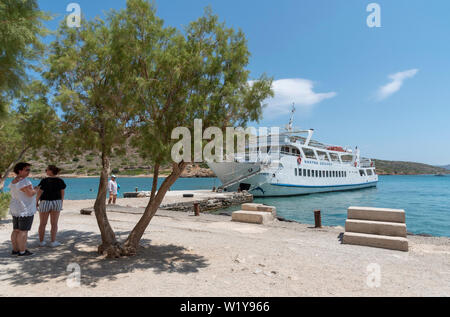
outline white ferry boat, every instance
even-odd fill
[[[377,186],[378,180],[374,162],[370,159],[360,157],[360,152],[358,148],[354,150],[338,146],[327,145],[312,139],[314,130],[294,130],[292,127],[293,115],[285,132],[257,138],[256,148],[247,147],[247,153],[243,155],[236,155],[231,162],[213,162],[207,163],[223,184],[221,188],[225,191],[247,190],[256,197],[290,196],[317,193],[360,189]],[[250,161],[248,154],[253,151],[257,152],[256,159]]]

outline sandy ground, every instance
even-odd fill
[[[264,226],[231,222],[230,217],[206,214],[196,218],[193,214],[160,210],[151,223],[142,241],[142,248],[137,257],[109,260],[96,254],[96,247],[100,239],[95,217],[79,215],[79,209],[93,206],[93,201],[66,201],[60,223],[59,240],[64,244],[58,248],[37,247],[37,230],[39,222],[37,218],[30,233],[29,247],[36,255],[26,258],[11,257],[9,238],[12,226],[10,218],[0,223],[0,296],[282,296],[450,296],[450,239],[410,236],[410,249],[408,253],[358,246],[344,245],[339,241],[344,228],[336,227],[317,230],[303,224],[279,222]],[[124,239],[139,218],[139,214],[117,213],[108,213],[110,220],[120,239]],[[118,204],[125,206],[140,207],[146,205],[147,199],[120,199]],[[72,269],[74,263],[80,267],[81,285],[77,288]],[[370,279],[378,268],[380,272],[379,279]]]

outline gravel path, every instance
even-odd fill
[[[193,214],[160,210],[150,225],[142,242],[143,247],[137,257],[112,260],[105,259],[95,253],[99,240],[99,232],[94,216],[83,216],[79,214],[79,209],[93,206],[93,201],[66,201],[60,223],[60,240],[64,245],[54,248],[37,248],[37,231],[39,219],[35,220],[30,236],[30,249],[36,254],[32,257],[24,258],[11,257],[9,238],[12,226],[10,218],[0,222],[0,296],[7,296],[450,296],[450,238],[409,236],[411,250],[407,253],[359,246],[341,245],[340,238],[344,228],[337,227],[316,230],[307,225],[277,221],[267,226],[237,223],[230,222],[230,217],[206,214],[196,218]],[[108,213],[110,220],[120,239],[124,239],[139,218],[138,214],[118,213]],[[144,207],[148,199],[122,199],[118,202],[123,206]],[[73,287],[73,273],[69,269],[78,265],[81,271],[81,287]],[[372,278],[377,270],[381,271],[378,278]]]

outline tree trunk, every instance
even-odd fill
[[[6,170],[5,169],[4,173],[0,174],[0,192],[1,194],[4,190],[4,184],[8,176],[13,169],[15,165],[21,161],[24,155],[29,148],[28,146],[24,148],[23,149],[19,154],[15,161],[10,163]]]
[[[157,186],[159,174],[160,163],[156,163],[154,167],[154,171],[153,180],[152,189],[151,193],[150,202],[153,201],[154,198],[157,190]]]
[[[108,220],[106,209],[107,187],[108,183],[108,179],[110,171],[110,165],[109,158],[103,150],[102,155],[102,168],[99,187],[97,197],[95,202],[94,209],[98,225],[101,233],[102,243],[98,248],[98,253],[100,254],[107,253],[108,258],[113,258],[120,257],[121,251],[119,243],[117,242],[115,234]]]
[[[178,164],[174,163],[173,165],[172,172],[165,180],[157,192],[155,197],[149,201],[147,206],[143,215],[130,234],[127,239],[123,246],[123,255],[136,255],[139,243],[144,233],[152,219],[156,213],[165,196],[167,192],[174,183],[179,177],[185,168],[187,164],[183,162]]]

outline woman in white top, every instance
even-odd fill
[[[13,231],[11,237],[13,250],[11,254],[21,256],[28,256],[34,254],[26,249],[28,232],[31,228],[36,210],[36,200],[35,196],[37,192],[33,187],[31,182],[27,178],[30,172],[30,164],[26,163],[18,163],[14,168],[14,172],[17,176],[10,184],[11,201],[10,204],[10,213],[13,218]]]

